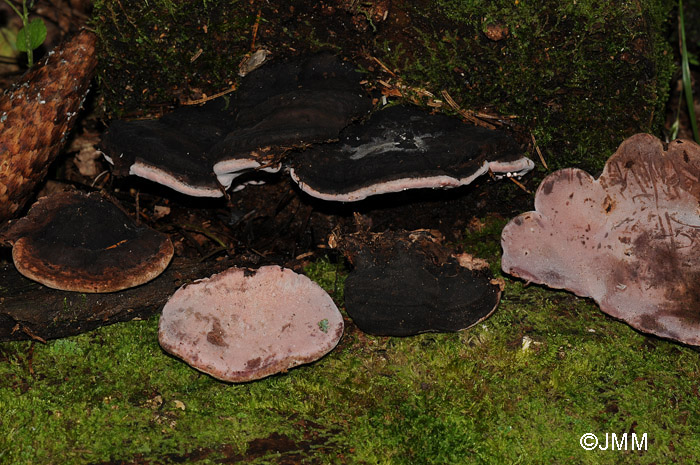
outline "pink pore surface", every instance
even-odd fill
[[[334,193],[322,192],[313,188],[299,177],[292,168],[290,174],[294,182],[298,184],[300,189],[312,196],[323,200],[345,202],[355,202],[377,194],[400,192],[411,189],[430,188],[452,188],[470,184],[478,177],[486,174],[490,169],[493,173],[514,176],[522,176],[534,168],[534,163],[529,159],[524,157],[512,162],[486,162],[473,173],[463,178],[458,178],[447,175],[402,178],[389,181],[383,181],[343,193]]]
[[[335,347],[342,335],[344,326],[342,316],[328,294],[307,277],[277,266],[267,266],[256,270],[233,268],[211,277],[180,288],[165,305],[159,325],[159,342],[165,350],[181,358],[195,368],[222,380],[236,382],[255,380],[318,359]]]
[[[535,210],[520,215],[509,222],[502,232],[502,268],[505,272],[529,281],[571,291],[581,296],[592,297],[604,312],[623,320],[639,330],[700,346],[700,216],[698,212],[700,197],[700,146],[688,141],[674,141],[665,149],[659,140],[647,134],[639,134],[626,140],[608,161],[602,174],[597,180],[579,169],[566,169],[550,174],[541,184],[536,192]]]

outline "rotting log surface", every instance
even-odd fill
[[[157,278],[147,284],[115,293],[101,294],[89,294],[54,290],[26,278],[19,274],[12,264],[0,265],[0,341],[35,339],[44,340],[69,336],[85,332],[108,324],[151,316],[160,310],[167,300],[182,284],[214,274],[234,265],[233,260],[212,261],[200,263],[179,258],[174,260],[165,272]]]

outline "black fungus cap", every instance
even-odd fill
[[[247,75],[236,93],[215,99],[200,107],[181,107],[158,120],[146,121],[114,121],[105,134],[100,147],[118,176],[136,175],[170,187],[177,191],[192,196],[221,197],[236,177],[246,171],[259,170],[274,172],[281,168],[281,160],[290,148],[337,139],[341,130],[371,109],[371,101],[360,86],[360,76],[351,65],[327,52],[311,56],[271,62]]]
[[[345,281],[345,301],[348,314],[362,331],[375,335],[392,336],[407,336],[427,332],[453,332],[468,328],[490,316],[499,304],[501,290],[483,260],[474,260],[480,266],[467,266],[435,237],[428,231],[399,231],[382,233],[358,233],[340,239],[339,247],[354,265],[354,269]]]
[[[377,112],[365,123],[352,125],[343,131],[339,142],[315,147],[300,154],[293,160],[292,177],[306,193],[322,199],[348,202],[360,200],[372,195],[416,188],[446,188],[469,184],[477,177],[491,171],[497,174],[521,175],[533,168],[535,164],[524,156],[515,140],[506,132],[467,125],[458,119],[440,114],[431,114],[414,106],[397,105]]]

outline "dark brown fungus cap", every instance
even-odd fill
[[[235,96],[235,104],[238,111],[236,122],[238,127],[233,131],[213,149],[220,157],[213,169],[223,185],[227,185],[243,169],[249,169],[253,163],[271,170],[281,167],[275,160],[279,160],[288,149],[337,139],[342,129],[371,110],[371,101],[360,86],[360,76],[351,65],[328,53],[320,53],[313,56],[269,63],[246,76]]]
[[[342,336],[344,326],[342,316],[328,294],[307,277],[276,266],[267,266],[256,270],[233,268],[213,276],[182,287],[172,296],[164,307],[159,326],[159,341],[164,350],[182,359],[193,367],[218,379],[233,382],[243,382],[258,379],[287,370],[295,366],[317,360],[335,347]]]
[[[354,269],[345,281],[345,301],[348,314],[362,331],[372,334],[388,336],[407,336],[427,332],[453,332],[468,328],[490,316],[499,304],[501,290],[499,284],[494,280],[486,262],[472,257],[466,254],[454,255],[451,250],[441,244],[439,234],[425,230],[408,232],[358,233],[337,240],[337,245],[354,265]]]
[[[167,266],[173,256],[173,245],[168,237],[147,227],[137,225],[123,212],[99,193],[94,193],[86,195],[74,192],[65,192],[40,199],[30,208],[29,214],[11,226],[8,235],[13,245],[12,254],[16,269],[25,276],[51,288],[70,291],[95,293],[100,292],[113,292],[142,284],[158,276]]]
[[[0,223],[13,217],[34,195],[36,184],[44,178],[53,159],[58,153],[77,118],[77,114],[87,93],[96,66],[95,49],[96,38],[93,33],[84,30],[52,51],[39,63],[23,76],[21,80],[5,91],[0,99]]]
[[[243,79],[240,89],[235,93],[209,102],[201,107],[182,107],[156,121],[113,122],[103,139],[101,148],[106,157],[114,166],[116,175],[137,175],[168,186],[180,192],[195,196],[220,197],[240,174],[253,170],[276,172],[281,168],[281,159],[290,148],[337,138],[340,131],[352,121],[369,111],[371,104],[359,85],[359,76],[350,66],[331,54],[319,54],[311,57],[274,61],[252,72]]]
[[[360,84],[361,76],[351,63],[343,61],[333,54],[323,52],[309,56],[294,57],[286,60],[273,60],[253,72],[242,81],[238,91],[234,94],[235,104],[239,111],[237,119],[241,127],[248,127],[262,121],[269,115],[277,113],[280,106],[308,105],[312,102],[295,102],[296,91],[319,92],[327,91],[342,94],[347,93],[362,98],[354,101],[354,105],[348,108],[349,112],[360,115],[370,110],[371,105]]]
[[[432,115],[413,106],[394,106],[377,112],[365,123],[352,125],[342,132],[340,142],[315,147],[300,154],[293,160],[291,174],[302,190],[321,199],[347,202],[360,200],[372,195],[418,188],[449,188],[467,184],[490,170],[497,174],[523,175],[534,167],[532,161],[523,156],[517,143],[505,132],[469,126],[454,118],[439,114]]]
[[[212,168],[217,159],[209,149],[224,137],[234,127],[234,114],[227,108],[226,100],[222,98],[207,103],[200,107],[189,106],[180,108],[158,120],[122,121],[114,121],[103,136],[100,147],[105,157],[114,167],[114,173],[119,176],[136,175],[169,187],[187,195],[201,197],[221,197],[223,194]]]
[[[567,289],[581,296],[593,298],[603,311],[628,323],[636,329],[689,344],[700,345],[700,216],[697,211],[700,198],[700,147],[692,142],[679,140],[670,143],[666,149],[658,139],[648,134],[638,134],[624,141],[607,163],[602,174],[597,180],[579,169],[563,169],[546,177],[537,190],[534,211],[522,214],[509,222],[502,232],[502,267],[505,272],[529,281],[560,289]]]

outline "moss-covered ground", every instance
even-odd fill
[[[222,383],[163,353],[157,342],[157,317],[110,326],[82,335],[43,344],[24,342],[0,344],[0,463],[16,464],[147,463],[382,463],[386,464],[571,463],[604,464],[699,463],[700,447],[700,358],[696,350],[641,334],[601,313],[589,300],[507,279],[501,306],[491,318],[464,332],[395,338],[365,336],[350,323],[338,348],[319,361],[260,381],[237,385]],[[465,233],[466,248],[492,260],[498,268],[501,218],[489,217],[481,231]],[[337,299],[342,301],[343,268],[325,258],[307,268],[307,274],[320,282]],[[584,433],[597,434],[604,446],[605,433],[628,434],[627,450],[584,450],[578,441]],[[645,450],[633,450],[632,432],[640,442],[646,433]]]

